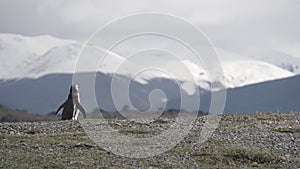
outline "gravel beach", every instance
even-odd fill
[[[199,116],[188,135],[178,144],[173,148],[163,153],[153,157],[143,158],[132,158],[116,155],[96,144],[86,134],[78,121],[60,121],[28,122],[0,123],[0,142],[1,146],[0,153],[1,158],[0,168],[300,168],[300,113],[256,113],[254,114],[230,115],[222,115],[221,120],[217,128],[209,139],[202,144],[197,144],[200,132],[205,122],[205,116]],[[141,138],[152,137],[169,128],[171,124],[176,121],[173,119],[160,119],[146,125],[126,120],[108,119],[110,126],[118,130],[120,134]]]

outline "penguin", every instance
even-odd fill
[[[85,108],[81,105],[80,101],[78,85],[71,85],[69,94],[67,100],[57,109],[56,114],[56,116],[63,107],[63,110],[61,118],[63,120],[77,120],[78,118],[78,110],[82,113],[84,118],[86,118],[86,112]]]

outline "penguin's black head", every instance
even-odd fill
[[[70,93],[77,93],[79,89],[78,90],[78,85],[76,84],[72,84],[74,85],[71,85],[70,89]]]

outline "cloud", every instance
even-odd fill
[[[300,36],[299,32],[300,28],[300,1],[296,0],[251,0],[246,1],[234,0],[208,0],[173,1],[161,0],[153,0],[143,1],[139,0],[107,1],[101,0],[97,1],[87,0],[78,0],[74,1],[68,0],[55,0],[47,1],[29,0],[25,1],[11,0],[0,0],[0,32],[5,33],[17,33],[25,35],[33,35],[48,34],[64,38],[77,39],[75,40],[84,41],[100,27],[112,21],[125,16],[143,12],[158,12],[170,14],[183,18],[195,25],[200,29],[203,30],[216,46],[229,50],[238,51],[242,51],[250,46],[254,46],[258,43],[262,45],[270,45],[274,41],[279,41],[283,45],[296,44],[300,42]]]

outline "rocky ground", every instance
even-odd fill
[[[188,136],[173,148],[163,153],[153,157],[143,158],[132,158],[116,155],[103,149],[101,145],[96,145],[86,134],[78,121],[63,121],[4,123],[0,123],[0,142],[1,146],[0,153],[0,168],[300,168],[300,113],[284,113],[280,114],[272,113],[254,113],[256,114],[236,115],[222,115],[220,123],[210,139],[202,144],[198,142],[200,136],[199,134],[205,123],[206,116],[199,116]],[[110,126],[118,130],[119,134],[132,137],[143,138],[150,138],[168,129],[176,121],[173,119],[160,119],[145,125],[125,120],[108,120]],[[104,125],[104,123],[99,123],[99,125]]]

